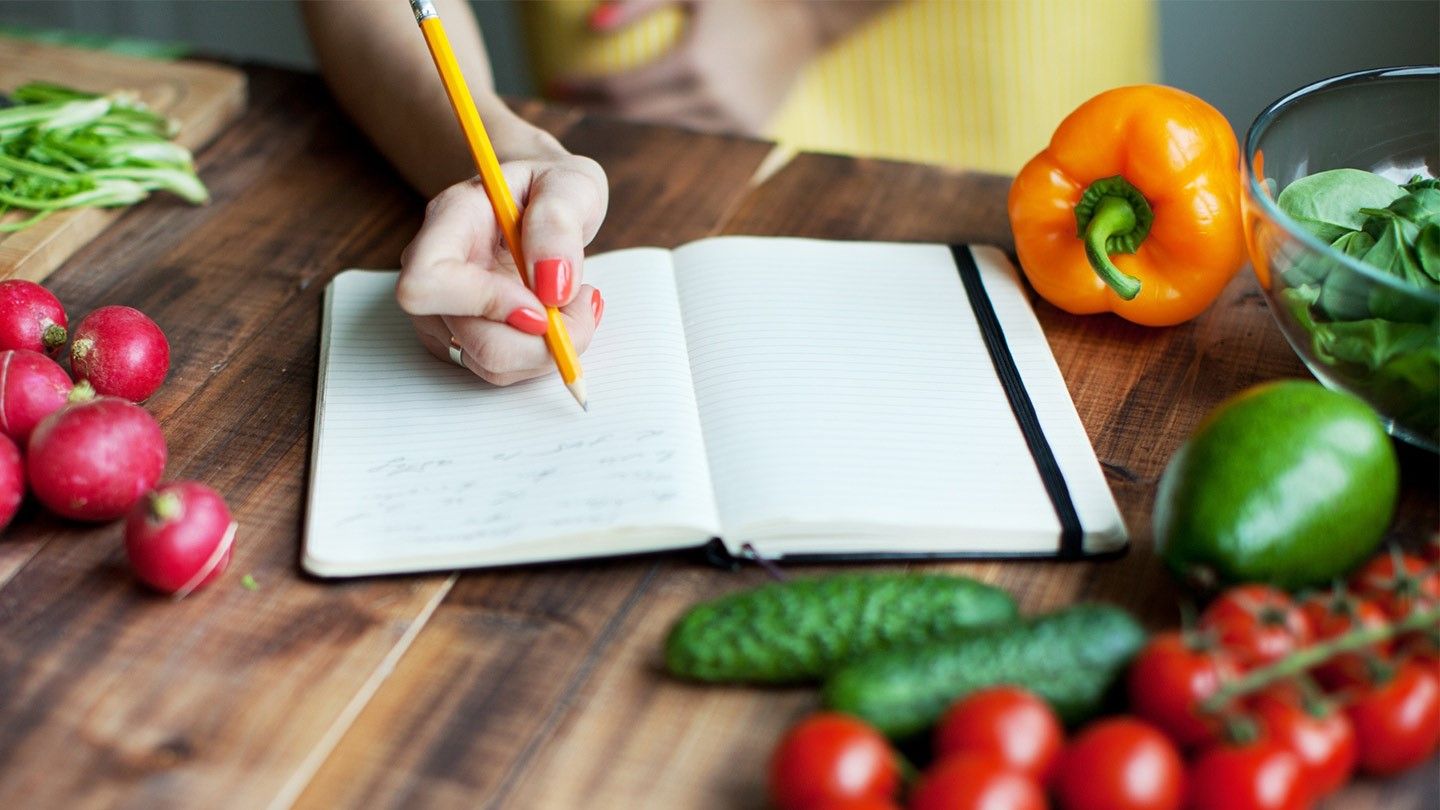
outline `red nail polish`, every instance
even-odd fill
[[[598,290],[594,290],[592,297],[592,307],[594,323],[598,327],[603,315],[605,306],[603,298]]]
[[[516,308],[506,319],[506,323],[512,327],[531,335],[543,335],[547,330],[547,321],[544,315],[528,308]]]
[[[608,2],[602,2],[591,11],[588,20],[589,27],[596,31],[606,31],[612,28],[618,23],[621,11],[618,5]]]
[[[572,295],[573,275],[568,261],[558,258],[539,260],[534,267],[534,292],[541,303],[547,306],[561,306],[567,302]]]

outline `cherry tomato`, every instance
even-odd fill
[[[1063,745],[1064,730],[1055,713],[1046,702],[1024,689],[1008,686],[998,686],[974,692],[951,707],[936,727],[934,749],[937,758],[956,753],[975,751],[995,755],[1011,768],[1044,784]]]
[[[1229,589],[1214,600],[1201,615],[1199,625],[1202,630],[1212,633],[1226,649],[1230,651],[1243,668],[1251,668],[1270,663],[1309,643],[1312,633],[1307,618],[1284,591],[1264,584],[1248,584]]]
[[[1177,810],[1182,804],[1185,773],[1180,754],[1172,742],[1154,726],[1132,717],[1121,716],[1100,721],[1083,730],[1063,751],[1056,767],[1053,784],[1056,797],[1064,810]]]
[[[1322,797],[1342,787],[1352,776],[1357,760],[1357,744],[1354,728],[1345,714],[1332,705],[1324,705],[1308,709],[1278,691],[1263,692],[1251,701],[1251,712],[1257,721],[1263,736],[1295,753],[1300,758],[1303,769],[1303,781],[1314,798]]]
[[[1009,768],[1000,757],[986,752],[970,751],[951,755],[939,760],[922,775],[911,794],[908,806],[909,810],[1046,810],[1045,793],[1034,780]]]
[[[1140,717],[1156,725],[1180,746],[1188,748],[1212,742],[1218,737],[1220,729],[1217,720],[1200,712],[1198,705],[1217,691],[1222,682],[1238,677],[1239,670],[1229,653],[1221,649],[1206,649],[1180,633],[1165,633],[1154,636],[1128,669],[1127,684],[1130,708]]]
[[[773,803],[782,810],[807,810],[824,801],[892,797],[899,786],[899,771],[896,759],[883,735],[858,719],[838,713],[821,712],[804,719],[786,734],[772,756],[770,775],[770,793]]]
[[[1346,709],[1354,728],[1359,750],[1359,767],[1363,773],[1380,776],[1398,773],[1425,761],[1440,741],[1440,679],[1419,662],[1403,661],[1388,680],[1373,684],[1361,690]]]
[[[1412,660],[1440,678],[1440,627],[1404,635],[1397,644],[1397,656]]]
[[[1426,563],[1432,566],[1440,566],[1440,532],[1436,532],[1430,536],[1422,551],[1422,557]]]
[[[1440,571],[1419,558],[1394,551],[1374,557],[1352,578],[1351,587],[1359,594],[1378,603],[1391,619],[1403,619],[1420,606],[1432,608],[1440,603]]]
[[[1296,754],[1277,742],[1262,738],[1249,743],[1220,745],[1210,749],[1193,762],[1189,774],[1187,810],[1308,810],[1313,799],[1305,782],[1303,762]]]
[[[809,810],[901,810],[900,806],[891,799],[883,798],[862,798],[858,799],[842,799],[823,801],[819,804],[811,805]]]
[[[1302,608],[1312,627],[1315,642],[1325,641],[1353,630],[1377,627],[1388,623],[1388,617],[1377,604],[1344,591],[1313,596],[1304,602]],[[1344,653],[1333,658],[1311,671],[1317,680],[1328,689],[1334,690],[1363,681],[1367,674],[1366,658],[1387,655],[1393,647],[1393,642],[1386,641],[1372,646],[1369,653]]]

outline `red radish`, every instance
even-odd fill
[[[35,426],[46,416],[65,405],[74,385],[70,378],[58,363],[43,354],[23,349],[0,351],[0,432],[24,446]]]
[[[22,458],[18,447],[7,437],[0,435],[0,530],[4,529],[10,522],[18,510],[24,495],[24,472]]]
[[[25,349],[42,353],[52,352],[66,342],[68,320],[65,310],[57,298],[41,285],[25,280],[14,279],[0,282],[0,349]]]
[[[194,480],[168,483],[144,497],[132,508],[126,521],[125,544],[131,566],[138,578],[156,590],[181,598],[217,579],[228,566],[238,525],[232,518],[223,498],[209,487]]]
[[[91,393],[88,383],[77,384],[73,402],[45,418],[32,433],[27,448],[27,470],[32,491],[45,506],[60,516],[81,520],[104,521],[121,517],[160,480],[167,454],[163,434],[153,417],[144,409],[117,397],[82,398]]]
[[[106,306],[91,312],[80,322],[71,345],[71,367],[77,380],[88,380],[99,395],[116,396],[135,402],[144,401],[159,388],[168,370],[169,358],[169,344],[160,328],[149,318],[137,310],[123,306]]]

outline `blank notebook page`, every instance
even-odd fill
[[[585,280],[605,289],[607,322],[583,358],[590,393],[590,411],[582,412],[555,374],[503,389],[490,386],[467,371],[428,355],[394,300],[395,272],[346,271],[328,289],[305,558],[306,569],[321,575],[346,575],[650,551],[660,544],[696,546],[719,531],[667,251],[636,248],[587,261]]]
[[[677,277],[697,394],[727,545],[752,540],[761,551],[792,553],[847,550],[835,535],[859,536],[864,551],[1055,551],[1059,522],[987,353],[948,247],[941,245],[849,243],[731,237],[695,242],[676,251]]]

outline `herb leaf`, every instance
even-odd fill
[[[1341,168],[1321,172],[1298,179],[1282,190],[1275,201],[1281,210],[1323,241],[1331,243],[1348,232],[1363,229],[1366,217],[1359,212],[1361,208],[1382,209],[1406,193],[1401,187],[1386,178],[1359,169]]]

